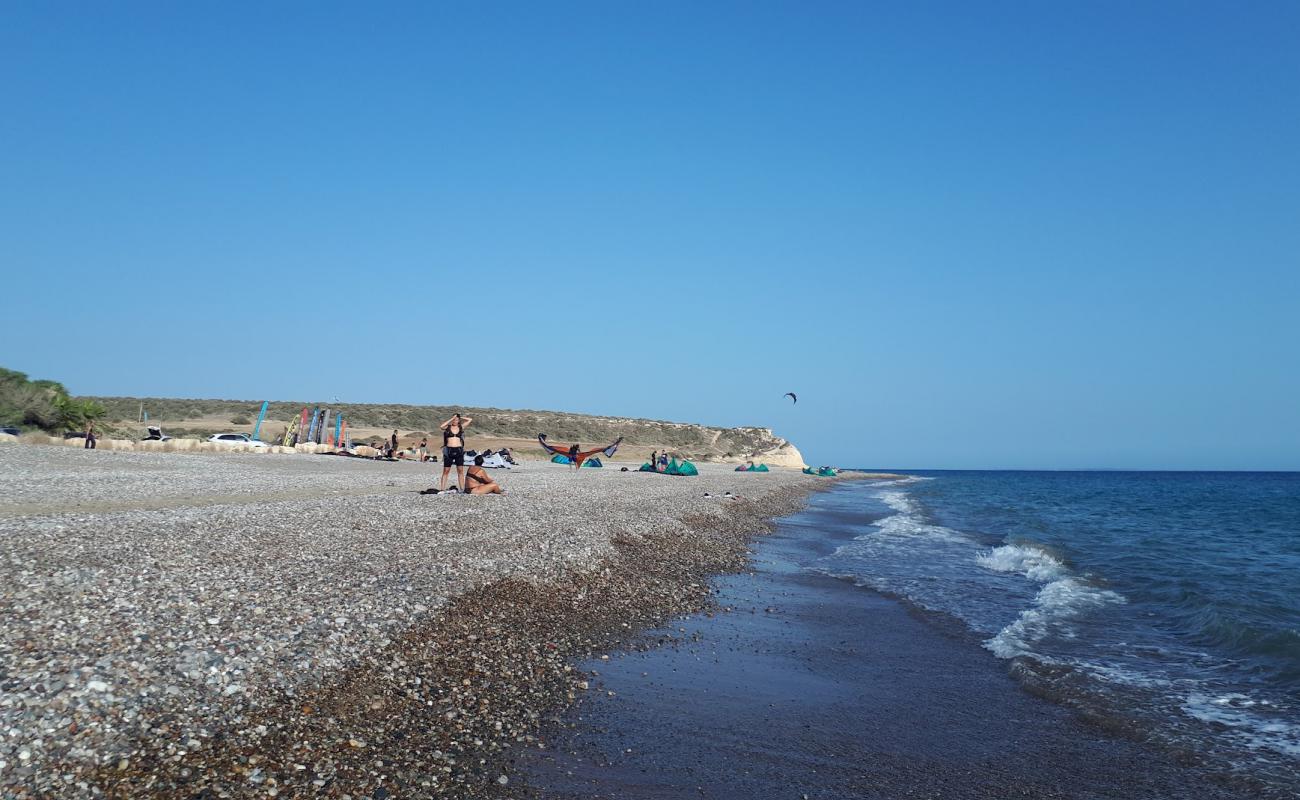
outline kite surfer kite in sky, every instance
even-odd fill
[[[612,457],[622,441],[623,436],[607,447],[588,451],[580,451],[577,442],[566,450],[555,447],[547,443],[545,434],[538,433],[538,440],[545,451],[554,455],[561,455],[567,457],[575,469],[580,468],[586,459],[601,452],[607,457]]]
[[[787,396],[791,397],[794,404],[797,404],[797,397],[795,393],[792,392],[788,392],[783,396]]]

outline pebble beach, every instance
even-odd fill
[[[573,663],[629,641],[635,632],[708,603],[707,576],[744,566],[749,538],[772,517],[798,509],[809,491],[827,484],[789,469],[754,476],[707,464],[696,479],[618,471],[618,464],[577,473],[556,464],[528,462],[493,474],[509,490],[505,496],[419,495],[436,480],[435,466],[315,455],[272,456],[95,451],[15,444],[0,449],[0,597],[5,621],[0,639],[0,795],[30,797],[507,796],[527,790],[511,779],[519,748],[546,748],[546,722],[589,687]]]

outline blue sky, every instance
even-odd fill
[[[772,428],[797,442],[811,462],[923,468],[1300,468],[1300,5],[1293,3],[748,3],[540,4],[5,4],[0,35],[0,245],[6,300],[0,323],[0,365],[63,381],[76,393],[464,404],[556,409]]]

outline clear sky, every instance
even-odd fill
[[[5,3],[0,11],[0,365],[65,382],[74,393],[455,404],[554,409],[772,428],[798,443],[811,463],[905,467],[1300,468],[1300,3],[1123,2],[893,3]]]

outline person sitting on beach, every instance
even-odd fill
[[[440,489],[446,491],[449,473],[452,466],[456,466],[458,478],[458,486],[465,486],[464,455],[465,444],[464,433],[465,427],[472,423],[472,418],[462,416],[457,412],[448,420],[439,426],[442,432],[444,441],[443,448],[443,466]]]
[[[476,495],[491,494],[504,494],[505,490],[483,469],[484,456],[479,455],[474,458],[473,466],[469,467],[466,476],[467,480],[466,485],[468,493]],[[472,487],[469,482],[473,482]]]

